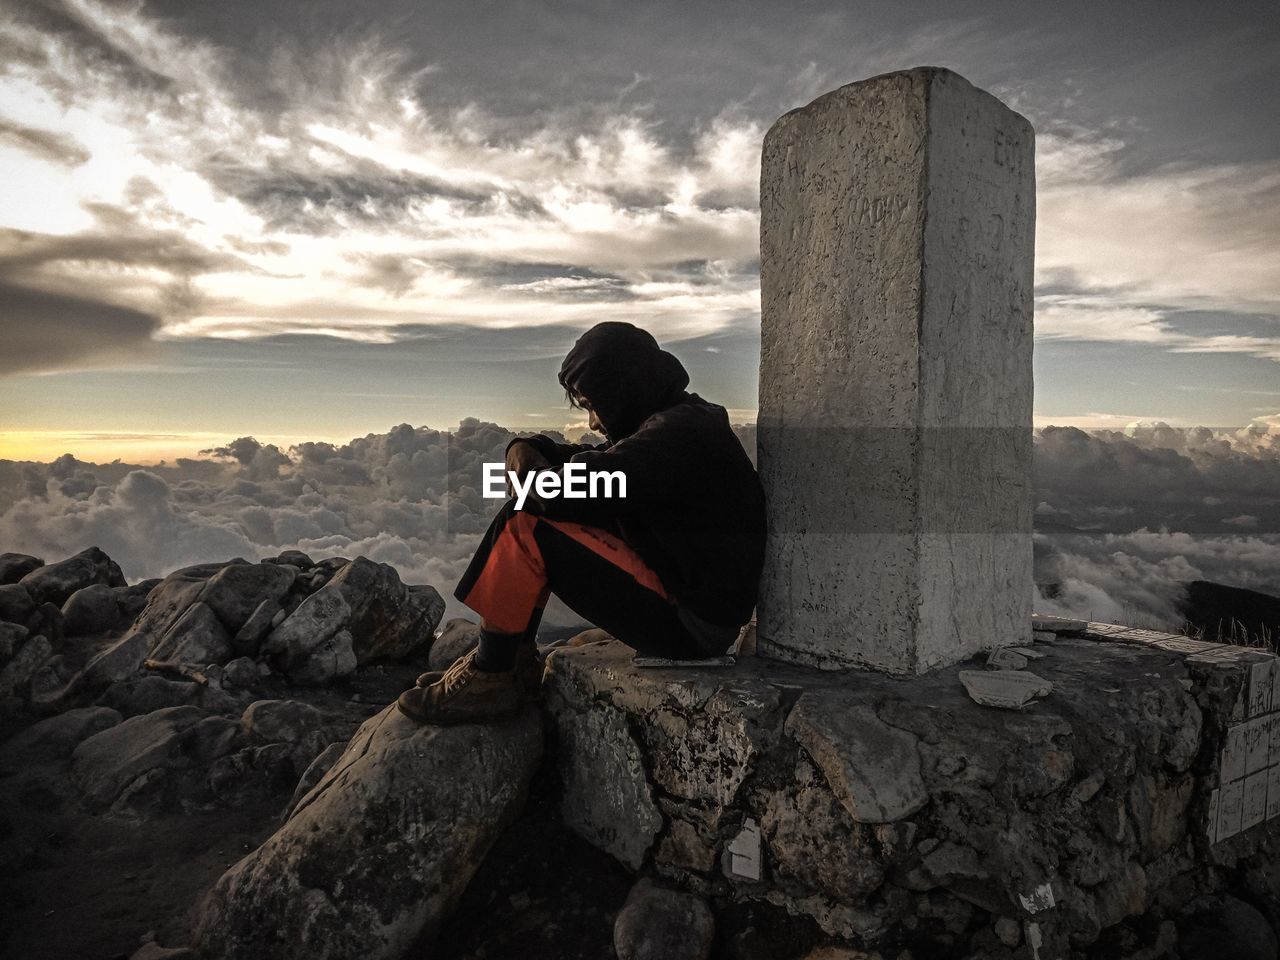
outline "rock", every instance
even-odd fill
[[[987,657],[987,665],[995,669],[1014,670],[1024,670],[1028,664],[1028,657],[1007,648],[993,650]]]
[[[129,960],[196,960],[196,953],[191,948],[164,948],[153,942],[145,944],[132,954]]]
[[[809,766],[804,778],[806,785],[793,795],[789,790],[770,791],[757,835],[762,831],[767,838],[768,860],[776,876],[797,881],[809,889],[840,891],[840,898],[847,901],[868,895],[883,883],[885,872],[870,829],[864,825],[849,823],[849,814],[830,788],[820,783]],[[756,863],[753,870],[743,869],[736,858],[726,862],[726,875],[761,880],[760,863]],[[744,830],[734,839],[734,853],[748,832]],[[831,837],[841,837],[841,843],[831,843]],[[753,851],[757,862],[761,859],[758,849]]]
[[[70,710],[40,721],[10,739],[0,750],[0,756],[6,769],[11,769],[17,762],[44,762],[69,756],[76,746],[89,737],[120,723],[123,719],[120,713],[112,709],[96,706]]]
[[[93,584],[102,584],[113,587],[128,586],[118,565],[97,547],[91,547],[67,559],[39,567],[27,574],[19,581],[37,603],[52,603],[60,607],[75,591]]]
[[[243,690],[253,690],[259,685],[261,678],[257,662],[248,657],[238,657],[228,662],[223,669],[222,680],[223,686]]]
[[[161,661],[201,665],[211,663],[221,663],[231,659],[233,653],[231,639],[221,621],[210,606],[202,602],[195,602],[188,607],[181,618],[151,648],[149,654],[151,658]]]
[[[646,877],[635,883],[615,921],[613,934],[614,948],[618,960],[707,960],[710,954],[715,928],[715,921],[710,909],[702,899],[686,892],[659,887]]]
[[[1052,683],[1028,671],[1016,670],[1002,670],[994,672],[961,670],[958,676],[968,695],[980,705],[1008,709],[1018,709],[1037,697],[1047,696],[1053,689]]]
[[[210,715],[193,706],[176,706],[128,719],[88,738],[78,745],[72,754],[71,777],[90,803],[100,806],[122,803],[129,806],[139,806],[154,794],[170,786],[185,788],[182,792],[195,793],[204,787],[204,768],[216,758],[232,752],[240,745],[236,738],[240,728],[234,720]],[[181,783],[181,775],[193,771],[194,775]]]
[[[428,656],[428,670],[445,670],[457,659],[467,653],[479,643],[480,625],[464,618],[454,618],[449,621],[431,646]]]
[[[270,631],[278,615],[283,613],[283,609],[276,600],[267,597],[256,607],[232,639],[232,645],[236,652],[242,655],[253,656],[257,654],[262,640]]]
[[[315,565],[310,556],[300,550],[285,550],[276,557],[264,559],[264,563],[282,564],[294,566],[302,570],[308,570]]]
[[[145,608],[122,638],[88,664],[76,682],[77,689],[96,689],[139,673],[144,659],[173,660],[195,664],[224,663],[235,655],[231,638],[265,599],[282,599],[293,579],[289,569],[277,566],[233,561],[225,563],[203,564],[177,570],[148,590]]]
[[[405,657],[430,646],[434,629],[444,609],[444,602],[432,587],[405,587],[393,567],[360,557],[346,565],[332,580],[301,603],[291,615],[268,635],[262,646],[262,653],[273,658],[280,669],[297,683],[318,684],[352,673],[356,666],[376,659]]]
[[[53,655],[52,645],[46,637],[38,635],[22,641],[15,651],[11,659],[0,668],[0,701],[11,697],[26,701],[30,700],[30,686],[33,677]]]
[[[1272,960],[1280,955],[1280,942],[1265,916],[1253,906],[1231,896],[1200,897],[1187,905],[1178,920],[1178,956],[1184,960],[1216,960],[1227,957],[1237,960]]]
[[[211,608],[227,632],[233,634],[237,633],[264,602],[270,601],[277,606],[286,596],[295,579],[295,574],[288,568],[280,565],[263,563],[259,564],[234,564],[226,566],[210,577],[198,598]]]
[[[633,870],[639,869],[663,824],[663,818],[654,801],[653,790],[646,776],[641,751],[629,732],[625,715],[614,709],[603,707],[588,713],[566,713],[561,722],[558,754],[563,788],[561,811],[564,822],[580,835]]]
[[[126,624],[131,624],[144,610],[151,591],[163,581],[156,578],[142,581],[136,584],[122,588],[115,588],[116,599],[120,609],[122,621]]]
[[[313,759],[301,776],[288,806],[287,818],[301,800],[333,767],[346,750],[349,743],[345,741],[331,743]]]
[[[788,717],[784,729],[802,745],[825,775],[838,799],[856,822],[877,823],[899,820],[922,808],[929,798],[922,778],[916,737],[884,724],[869,707],[847,703],[837,696],[809,692],[802,695]]]
[[[111,587],[104,584],[92,584],[73,593],[61,609],[66,636],[94,636],[117,631],[124,624],[117,596],[119,590],[128,588]]]
[[[19,553],[6,552],[0,554],[0,585],[6,585],[15,584],[28,574],[45,565],[44,561],[35,557]]]
[[[1083,635],[1088,627],[1088,622],[1083,620],[1036,614],[1032,614],[1032,627],[1034,631],[1040,631],[1071,636]]]
[[[28,619],[26,624],[32,634],[40,634],[52,641],[59,641],[64,636],[64,626],[62,614],[60,608],[52,603],[44,603],[38,606],[34,614]]]
[[[174,680],[156,675],[129,681],[117,682],[106,689],[96,702],[100,706],[111,708],[128,717],[139,716],[170,707],[185,706],[201,706],[203,688],[195,682]]]
[[[35,613],[38,606],[22,584],[12,583],[0,586],[0,621],[26,625],[29,620]]]
[[[15,654],[30,635],[28,628],[18,623],[0,622],[0,666],[12,659]]]
[[[240,722],[246,732],[269,742],[301,743],[307,735],[324,729],[323,717],[318,709],[311,705],[297,700],[260,700],[249,705],[245,710]]]
[[[450,912],[495,839],[520,810],[542,753],[542,719],[533,708],[500,725],[420,726],[391,706],[364,723],[335,765],[301,801],[281,830],[224,874],[204,901],[196,941],[208,952],[227,960],[294,957],[322,960],[356,957],[383,960],[400,957],[421,936],[430,934]]]
[[[1022,937],[1021,926],[1018,921],[1008,917],[1001,917],[994,923],[994,931],[998,940],[1004,945],[1012,949],[1020,945]]]
[[[1120,869],[1096,890],[1096,900],[1098,920],[1102,928],[1112,926],[1127,918],[1142,916],[1147,908],[1148,879],[1141,865],[1131,860],[1121,865]]]
[[[352,562],[349,558],[341,557],[325,558],[315,563],[316,567],[329,572],[335,574]]]

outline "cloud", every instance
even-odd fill
[[[1280,596],[1280,429],[1263,420],[1241,430],[1223,431],[1204,427],[1176,428],[1160,422],[1133,424],[1124,431],[1086,431],[1070,427],[1049,427],[1037,432],[1035,451],[1036,497],[1036,578],[1042,589],[1036,604],[1043,612],[1175,629],[1182,625],[1179,606],[1185,581],[1205,579]]]
[[[481,463],[500,461],[513,431],[470,417],[448,432],[404,424],[340,444],[307,441],[285,451],[245,436],[205,451],[205,457],[145,469],[121,463],[88,465],[67,455],[50,464],[0,463],[0,543],[53,560],[97,543],[121,563],[130,579],[163,575],[184,564],[241,556],[250,559],[297,547],[316,557],[364,555],[395,565],[407,581],[431,583],[447,595],[462,573],[499,503],[481,498]],[[1133,425],[1127,432],[1048,428],[1038,432],[1035,447],[1037,609],[1043,612],[1178,628],[1178,603],[1186,580],[1205,579],[1280,595],[1280,426],[1264,421],[1238,431],[1172,427],[1159,423]],[[745,448],[755,454],[755,426],[734,427]],[[587,425],[574,423],[563,432],[575,439]],[[450,600],[451,616],[466,613]],[[562,609],[555,616],[574,622]]]
[[[40,158],[54,163],[75,166],[86,162],[90,157],[90,152],[69,136],[0,120],[0,142],[16,146]]]
[[[160,324],[158,318],[140,311],[89,299],[18,286],[0,281],[0,302],[4,302],[4,350],[0,352],[0,374],[135,361],[149,349]]]

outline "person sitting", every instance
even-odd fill
[[[582,334],[564,360],[558,378],[572,405],[587,411],[591,429],[607,437],[601,445],[563,444],[543,435],[516,439],[507,446],[506,468],[522,480],[535,471],[558,470],[571,461],[618,478],[611,495],[575,498],[528,495],[521,510],[511,498],[499,509],[454,594],[481,617],[479,646],[441,673],[426,674],[397,700],[400,711],[422,723],[447,724],[496,721],[511,716],[536,696],[543,672],[535,638],[549,594],[554,593],[573,611],[644,656],[699,659],[724,654],[753,613],[764,556],[765,508],[763,491],[752,463],[731,428],[726,409],[685,390],[690,380],[682,364],[647,332],[629,323],[603,322]]]

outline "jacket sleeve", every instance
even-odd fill
[[[588,475],[598,471],[619,474],[624,478],[626,496],[573,499],[562,496],[541,500],[531,493],[529,499],[530,509],[541,516],[593,525],[604,525],[633,511],[683,502],[687,497],[687,488],[697,472],[698,453],[686,439],[659,421],[616,443],[595,448],[585,447],[567,461],[586,464]]]
[[[510,451],[511,446],[518,442],[524,442],[534,446],[543,457],[554,466],[559,466],[565,463],[572,457],[580,453],[606,449],[607,443],[596,445],[559,443],[552,438],[544,435],[513,438],[506,447],[504,454]]]

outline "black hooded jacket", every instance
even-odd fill
[[[617,471],[626,476],[626,498],[529,499],[527,509],[550,519],[568,520],[613,529],[655,570],[679,607],[711,625],[733,629],[748,621],[755,605],[763,560],[765,528],[764,495],[755,470],[731,428],[726,410],[685,391],[690,378],[677,358],[661,349],[650,334],[628,323],[608,322],[597,325],[581,336],[562,364],[559,382],[587,399],[606,431],[608,441],[597,446],[561,444],[546,436],[526,437],[554,467],[572,461],[585,463],[589,471]]]

